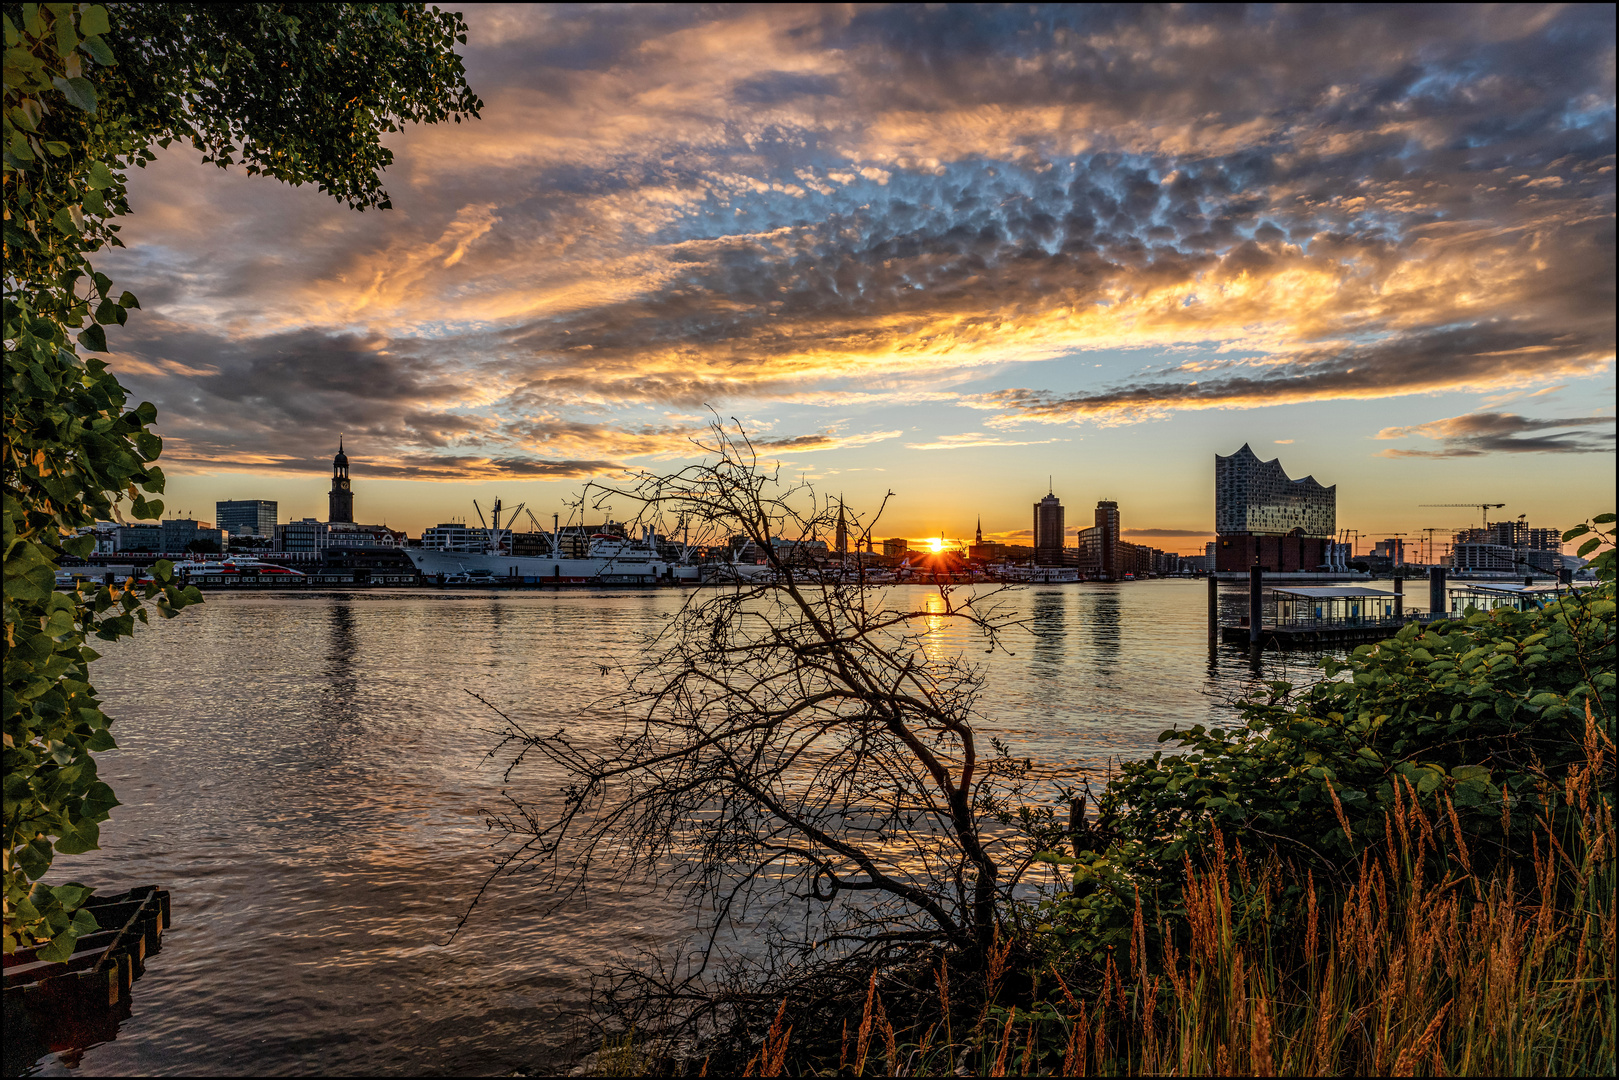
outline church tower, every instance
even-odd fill
[[[329,522],[353,523],[353,496],[350,485],[348,460],[343,450],[342,439],[340,435],[340,448],[333,460],[333,476],[331,489],[329,495],[329,514],[328,518]]]

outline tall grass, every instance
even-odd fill
[[[1351,863],[1334,895],[1307,876],[1305,902],[1285,918],[1242,921],[1240,898],[1279,896],[1288,868],[1273,855],[1254,861],[1217,838],[1199,866],[1188,861],[1184,912],[1148,912],[1138,900],[1128,956],[1108,957],[1086,992],[1074,989],[1082,975],[1053,966],[1016,977],[1014,956],[1042,953],[1008,937],[992,950],[987,973],[952,993],[948,968],[938,968],[935,1018],[895,1029],[873,974],[857,1029],[843,1031],[836,1066],[813,1039],[795,1053],[793,1025],[785,1001],[746,1071],[753,1075],[1456,1075],[1613,1074],[1615,1066],[1615,832],[1613,794],[1603,782],[1613,742],[1588,720],[1584,764],[1571,769],[1556,796],[1567,811],[1562,830],[1541,818],[1528,852],[1491,860],[1488,873],[1474,873],[1488,853],[1470,851],[1448,798],[1423,808],[1414,789],[1403,789],[1385,820],[1386,842]],[[949,1018],[966,1014],[978,1022],[952,1032]],[[1510,825],[1510,802],[1503,800],[1502,834]]]

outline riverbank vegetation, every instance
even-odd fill
[[[97,354],[109,351],[106,327],[124,325],[140,303],[91,266],[92,254],[120,243],[118,218],[129,212],[126,171],[154,160],[157,148],[188,144],[222,168],[235,164],[291,184],[313,183],[356,209],[389,206],[379,174],[393,159],[382,138],[403,124],[475,117],[482,103],[467,88],[456,46],[467,39],[461,17],[419,4],[26,4],[5,4],[4,119],[4,489],[4,951],[42,944],[41,959],[64,960],[96,921],[79,908],[91,891],[73,883],[44,885],[54,854],[92,851],[117,799],[97,774],[94,755],[116,746],[90,674],[98,654],[87,642],[129,636],[151,611],[167,618],[202,599],[195,587],[179,587],[166,560],[154,565],[150,580],[55,586],[62,557],[89,555],[95,538],[80,533],[99,520],[158,519],[164,482],[153,405],[128,406],[127,392]]]
[[[542,815],[516,801],[490,819],[508,846],[503,867],[549,873],[553,890],[617,875],[628,887],[666,889],[705,916],[696,948],[609,973],[602,1002],[610,1033],[592,1064],[600,1074],[745,1072],[768,1075],[1179,1073],[1494,1073],[1611,1071],[1614,1058],[1614,589],[1611,514],[1577,531],[1609,546],[1595,561],[1601,580],[1528,612],[1503,609],[1417,626],[1326,665],[1310,687],[1264,684],[1228,725],[1165,732],[1173,751],[1125,765],[1101,790],[1043,798],[1026,764],[975,732],[975,674],[961,647],[1004,648],[1017,626],[997,616],[993,596],[967,599],[948,589],[915,611],[887,608],[882,589],[795,563],[782,535],[864,536],[872,522],[762,473],[743,435],[715,430],[715,463],[605,493],[639,499],[663,524],[747,536],[772,572],[693,597],[582,735],[506,722],[510,778],[538,758],[572,775],[561,815]]]

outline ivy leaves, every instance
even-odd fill
[[[68,956],[78,935],[95,929],[94,919],[78,909],[90,891],[73,884],[48,888],[39,883],[57,852],[77,855],[99,846],[99,827],[119,801],[97,774],[93,755],[116,745],[89,676],[91,635],[110,640],[127,635],[154,610],[167,618],[202,598],[194,588],[178,589],[166,564],[145,587],[132,582],[56,592],[54,575],[62,555],[87,555],[94,540],[77,532],[98,519],[116,517],[125,498],[136,518],[159,518],[164,477],[154,464],[162,443],[148,428],[157,415],[150,403],[128,411],[125,392],[101,361],[79,355],[108,350],[104,326],[124,322],[139,302],[89,265],[87,254],[117,239],[113,218],[127,210],[122,174],[113,166],[128,129],[104,117],[95,124],[99,98],[91,77],[115,62],[103,35],[111,29],[104,7],[26,4],[5,12],[5,258],[4,605],[6,642],[4,712],[5,951],[44,941],[46,959]]]
[[[163,447],[149,402],[129,410],[125,392],[96,353],[109,351],[105,326],[124,325],[139,302],[89,265],[89,254],[119,243],[117,218],[128,212],[124,170],[153,160],[153,147],[182,139],[222,166],[235,162],[292,184],[315,183],[356,208],[388,206],[379,173],[392,159],[381,138],[405,123],[475,117],[482,103],[468,90],[455,45],[466,41],[461,17],[419,4],[122,4],[28,3],[4,7],[5,342],[4,443],[5,787],[5,949],[49,941],[44,959],[62,958],[95,922],[79,909],[89,890],[40,884],[55,854],[91,851],[117,798],[97,776],[93,755],[115,745],[88,671],[97,654],[87,640],[126,637],[153,612],[170,618],[202,596],[176,584],[166,561],[154,566],[150,584],[128,581],[55,592],[55,570],[64,554],[86,555],[92,541],[78,532],[101,518],[160,518],[165,477],[155,463]]]

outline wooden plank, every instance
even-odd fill
[[[99,930],[94,933],[82,936],[75,942],[75,956],[85,952],[93,952],[98,954],[114,943],[121,931],[117,928]],[[38,962],[37,954],[44,946],[20,949],[5,958],[5,965],[8,976],[14,967],[20,967]],[[143,950],[147,943],[144,936],[140,939]]]

